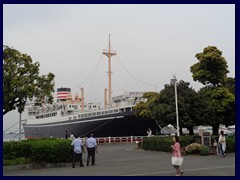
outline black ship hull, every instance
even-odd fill
[[[155,120],[137,117],[131,112],[124,112],[122,113],[117,113],[115,114],[102,116],[83,119],[79,119],[75,120],[56,123],[41,124],[37,124],[33,125],[27,124],[23,125],[26,138],[44,138],[42,137],[50,138],[48,137],[57,138],[63,138],[65,135],[65,131],[73,132],[75,136],[86,137],[93,133],[95,137],[107,137],[111,136],[111,137],[134,136],[146,136],[148,128],[152,128],[153,135],[156,135],[160,133],[160,129]]]

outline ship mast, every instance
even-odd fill
[[[109,36],[109,45],[108,49],[109,48],[108,50],[104,50],[103,53],[105,55],[108,57],[108,95],[109,107],[111,107],[112,93],[111,95],[112,91],[111,76],[112,72],[111,71],[111,57],[117,54],[115,51],[111,51],[111,46],[110,37],[110,33]]]
[[[84,88],[79,89],[81,90],[81,112],[84,112]]]

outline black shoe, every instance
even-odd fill
[[[75,168],[73,165],[72,168]]]
[[[80,167],[84,167],[84,165],[80,165]]]
[[[92,164],[92,166],[95,166],[95,164]]]

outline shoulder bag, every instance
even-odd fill
[[[171,159],[172,163],[172,165],[177,166],[181,166],[183,162],[183,157],[180,157],[179,151],[178,153],[178,157],[174,156],[170,157],[173,159]]]

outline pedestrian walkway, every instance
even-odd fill
[[[50,168],[25,170],[3,171],[3,176],[175,176],[175,171],[171,164],[171,153],[160,152],[152,151],[145,151],[140,149],[136,149],[136,143],[124,143],[120,144],[102,144],[98,145],[98,150],[99,152],[96,156],[96,166],[75,167],[74,169],[69,166],[67,167]],[[235,176],[235,153],[230,153],[232,154],[228,154],[226,158],[221,158],[217,156],[213,155],[207,156],[193,155],[189,155],[184,157],[184,162],[182,168],[184,172],[184,176]],[[83,154],[83,159],[86,163],[87,154]]]

